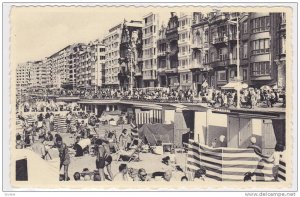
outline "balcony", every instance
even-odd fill
[[[135,71],[135,76],[142,76],[142,69],[138,68],[136,68]]]
[[[229,65],[237,65],[237,59],[231,58],[229,60]]]
[[[228,40],[231,41],[237,41],[237,34],[235,33],[233,34],[229,34]]]
[[[282,19],[280,26],[280,31],[282,31],[286,30],[286,19]]]
[[[191,48],[195,50],[200,49],[204,48],[203,47],[203,44],[199,43],[193,43],[192,45],[191,43]]]
[[[230,61],[229,59],[222,60],[218,59],[214,61],[210,63],[210,64],[212,68],[220,67],[224,67],[229,65]]]
[[[142,62],[143,60],[143,58],[142,57],[138,57],[137,60],[137,62]]]
[[[178,54],[179,50],[178,47],[176,47],[171,50],[167,50],[166,53],[169,53],[169,56],[173,56]]]
[[[212,41],[212,44],[216,46],[218,46],[222,45],[222,46],[226,45],[228,41],[228,37],[224,37],[226,36],[222,37],[214,37]]]
[[[162,73],[165,72],[166,68],[167,67],[159,67],[157,70],[158,73]]]
[[[190,66],[189,70],[190,69],[192,71],[202,70],[204,67],[204,66],[201,62],[194,60]]]
[[[156,80],[156,77],[154,76],[143,75],[143,80]]]
[[[157,55],[158,57],[162,57],[166,56],[166,51],[158,51]]]
[[[177,74],[178,72],[178,67],[170,67],[165,69],[165,73],[170,74]]]

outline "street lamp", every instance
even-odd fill
[[[130,64],[130,86],[131,96],[133,93],[133,51],[130,47],[128,50],[129,54],[130,62],[129,60]]]
[[[241,88],[240,73],[240,59],[239,55],[240,57],[239,51],[240,53],[239,38],[239,18],[238,16],[236,21],[232,21],[230,20],[227,22],[234,24],[236,24],[237,30],[236,36],[237,42],[237,63],[236,61],[237,69],[237,79],[238,85],[236,89],[237,91],[237,103],[236,108],[240,108],[240,92]]]

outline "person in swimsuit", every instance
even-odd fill
[[[64,181],[68,181],[69,180],[68,173],[68,169],[70,162],[70,156],[69,154],[67,145],[64,142],[63,144],[62,138],[61,136],[57,136],[56,139],[56,145],[58,149],[59,153],[60,163],[60,170],[64,165]]]
[[[109,147],[105,144],[104,144],[103,140],[97,138],[96,143],[97,148],[96,149],[97,151],[96,156],[97,154],[96,163],[96,168],[98,169],[101,181],[105,181],[105,178],[104,169],[106,165],[107,169],[107,170],[112,181],[113,177],[111,170],[111,166],[112,158],[109,151]]]

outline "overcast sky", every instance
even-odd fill
[[[11,14],[12,18],[12,43],[14,62],[19,63],[30,61],[38,60],[51,55],[68,45],[73,43],[82,42],[86,43],[93,40],[102,39],[111,27],[121,22],[126,18],[128,21],[132,19],[141,20],[143,16],[153,11],[153,9],[141,8],[106,8],[106,9],[99,7],[94,8],[90,7],[82,8],[68,7],[70,8],[43,8],[17,8],[13,10]],[[166,26],[171,10],[165,9],[158,12],[160,16],[160,21],[163,21]]]

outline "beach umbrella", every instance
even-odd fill
[[[263,86],[259,89],[263,90],[267,90],[265,91],[271,90],[271,87],[266,85]]]

